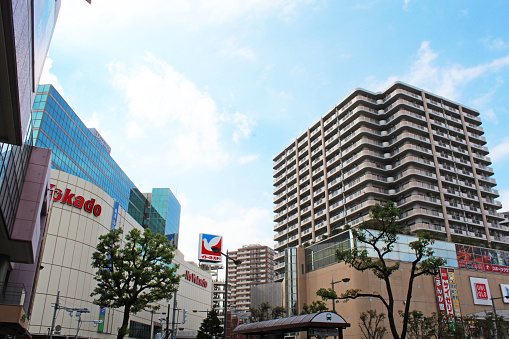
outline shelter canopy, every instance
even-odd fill
[[[331,312],[322,312],[318,313],[314,313],[265,321],[238,325],[233,331],[234,334],[254,335],[275,334],[280,334],[288,332],[295,332],[306,331],[312,328],[336,328],[340,330],[351,326],[342,317],[335,313]]]

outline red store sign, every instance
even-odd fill
[[[60,200],[62,204],[66,204],[70,206],[73,206],[79,209],[83,208],[86,212],[91,213],[97,217],[101,214],[102,210],[101,206],[95,203],[95,199],[91,199],[86,201],[84,197],[73,194],[70,189],[66,189],[64,193],[53,184],[49,188],[54,190],[53,195],[53,199],[55,202]]]
[[[198,276],[189,272],[190,271],[186,271],[185,278],[185,279],[194,283],[198,285],[206,288],[208,284],[206,280],[201,278]]]

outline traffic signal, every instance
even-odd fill
[[[183,311],[183,317],[182,324],[186,323],[187,319],[187,315],[188,311],[189,310],[185,309]]]

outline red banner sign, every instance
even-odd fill
[[[436,295],[440,313],[441,312],[446,312],[446,309],[444,297],[442,283],[442,279],[435,275],[434,279]]]
[[[454,316],[453,305],[450,290],[448,275],[448,273],[447,269],[443,268],[440,271],[440,276],[442,283],[444,299],[447,315]]]

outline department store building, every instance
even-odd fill
[[[51,326],[56,294],[60,291],[60,305],[71,308],[88,307],[92,312],[82,315],[83,322],[78,337],[113,338],[117,336],[117,328],[122,325],[123,309],[103,309],[94,303],[90,294],[96,286],[92,264],[92,255],[98,243],[99,236],[105,234],[115,227],[121,227],[125,234],[135,228],[143,232],[143,227],[121,206],[101,188],[76,176],[57,170],[51,170],[51,184],[54,192],[47,223],[48,229],[44,245],[40,274],[37,285],[32,318],[30,322],[29,331],[36,337],[46,337]],[[210,273],[202,270],[195,263],[186,262],[182,253],[176,249],[174,263],[179,264],[178,274],[183,275],[177,294],[178,309],[185,309],[189,311],[186,324],[182,324],[183,316],[182,311],[176,313],[176,327],[179,331],[177,337],[186,337],[195,335],[206,313],[193,313],[192,310],[211,310],[212,280]],[[130,337],[150,339],[151,313],[143,311],[130,317]],[[75,336],[78,318],[69,316],[68,312],[61,310],[57,313],[56,324],[59,330],[54,336],[59,337]],[[173,299],[160,301],[161,308],[158,312],[168,312],[168,304],[170,308],[170,324],[173,316]],[[155,314],[151,320],[156,332],[160,332],[161,324],[158,318],[166,318],[166,315]],[[103,320],[103,324],[94,327],[93,320]],[[201,280],[186,279],[186,274],[196,276]]]
[[[103,324],[93,328],[93,322],[82,323],[79,337],[108,338],[115,335],[121,324],[123,310],[102,309],[92,303],[91,293],[95,286],[91,256],[98,242],[98,237],[116,227],[122,227],[125,233],[134,228],[141,229],[149,228],[155,233],[166,235],[178,247],[180,204],[169,188],[155,188],[149,193],[142,193],[110,155],[111,148],[97,130],[88,128],[52,85],[39,85],[32,110],[33,146],[51,150],[51,189],[53,193],[48,218],[48,228],[41,265],[42,267],[36,293],[33,316],[30,323],[30,330],[38,336],[46,336],[51,325],[52,305],[56,300],[56,292],[60,291],[61,306],[74,308],[87,306],[92,312],[83,316],[86,321],[103,320]],[[195,336],[200,324],[206,313],[191,310],[205,311],[211,309],[212,299],[212,279],[210,273],[202,270],[193,262],[186,262],[182,253],[176,249],[174,262],[180,265],[178,272],[182,276],[177,297],[176,325],[178,337]],[[161,308],[158,312],[166,315],[141,312],[131,317],[130,337],[149,339],[151,323],[157,330],[161,328],[160,318],[169,317],[171,323],[173,316],[173,299],[161,301]],[[72,336],[76,335],[77,319],[59,310],[57,320],[59,336]],[[186,323],[182,325],[183,309],[189,310]]]

